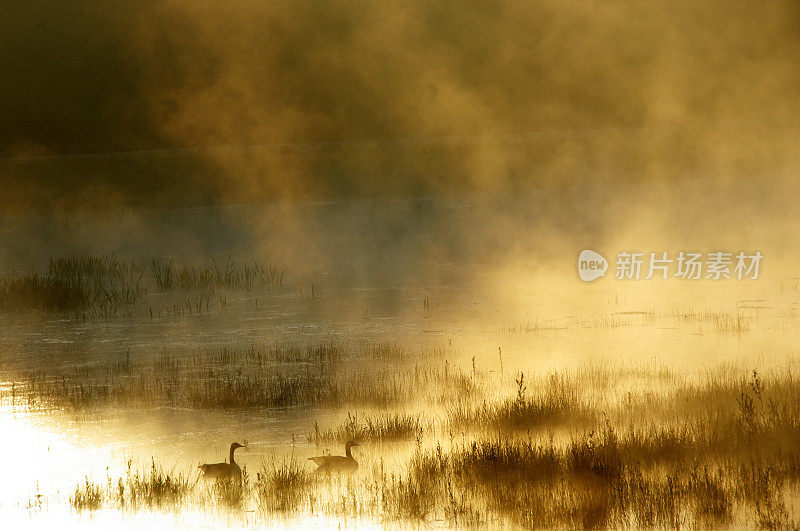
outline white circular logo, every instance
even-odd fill
[[[608,262],[602,255],[592,250],[587,249],[581,252],[578,259],[578,271],[580,278],[584,281],[589,282],[604,276],[608,268]]]

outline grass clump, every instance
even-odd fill
[[[206,267],[195,267],[175,265],[171,258],[167,263],[154,258],[151,263],[151,271],[156,289],[162,292],[177,290],[187,291],[200,290],[214,290],[218,288],[250,292],[258,288],[267,289],[283,285],[285,269],[279,269],[275,264],[262,264],[258,263],[238,265],[230,258],[223,266],[219,266],[214,259],[211,265]]]
[[[143,281],[141,268],[136,263],[124,261],[112,254],[104,256],[82,256],[49,260],[47,273],[32,272],[0,278],[0,309],[12,312],[35,310],[76,311],[90,310],[98,317],[108,317],[116,315],[119,310],[132,306],[141,301],[148,291]]]
[[[239,265],[230,259],[221,267],[214,260],[208,267],[175,266],[172,260],[165,264],[154,258],[149,266],[135,260],[126,260],[111,254],[95,256],[75,256],[51,259],[46,272],[31,272],[8,275],[0,279],[0,310],[11,312],[42,311],[63,311],[74,312],[83,318],[100,319],[112,318],[123,312],[129,314],[143,305],[151,293],[181,294],[181,298],[166,305],[167,313],[183,314],[185,309],[190,315],[208,308],[211,298],[219,290],[253,293],[283,286],[285,270],[273,264],[252,263]],[[227,304],[225,297],[220,297],[222,307]],[[164,309],[159,307],[158,314]]]
[[[253,483],[212,485],[212,498],[192,496],[196,483],[181,480],[182,474],[164,473],[154,464],[143,476],[130,472],[116,483],[109,480],[106,490],[89,482],[79,485],[69,502],[78,510],[116,503],[117,507],[179,507],[183,504],[213,502],[215,507],[242,510],[252,500],[266,518],[309,514],[348,519],[364,517],[422,525],[443,521],[450,526],[498,525],[536,528],[587,527],[634,527],[793,526],[792,510],[786,499],[787,488],[797,489],[796,461],[785,457],[799,454],[800,448],[785,441],[781,452],[757,441],[746,451],[709,447],[715,428],[701,423],[672,429],[661,426],[616,428],[608,421],[602,427],[558,441],[553,435],[543,440],[515,435],[481,436],[444,446],[423,447],[421,435],[409,458],[399,471],[388,472],[385,468],[362,457],[358,474],[345,478],[316,477],[303,460],[292,455],[279,462],[263,463]]]
[[[157,507],[168,505],[177,505],[188,495],[191,489],[191,483],[188,475],[172,472],[166,472],[152,459],[150,471],[142,473],[133,471],[129,460],[126,477],[124,481],[120,478],[117,483],[117,500],[121,506],[131,506],[135,508],[140,506]]]
[[[268,512],[278,512],[282,513],[297,511],[306,505],[311,493],[311,488],[315,481],[313,475],[305,468],[305,464],[297,459],[293,455],[279,464],[273,462],[271,465],[263,464],[254,485],[256,498],[261,509]]]
[[[79,511],[88,510],[96,510],[102,507],[104,500],[104,492],[102,487],[90,481],[87,476],[84,483],[78,485],[69,500],[70,505],[75,509]]]
[[[536,393],[528,393],[528,385],[523,372],[515,378],[515,396],[492,402],[485,401],[477,406],[463,400],[451,408],[448,415],[452,427],[456,429],[500,429],[523,430],[537,427],[567,424],[575,426],[587,425],[596,420],[597,412],[586,404],[575,381],[562,375],[552,374],[543,382],[535,387]]]
[[[318,445],[338,441],[354,440],[378,442],[414,439],[423,429],[419,415],[391,413],[378,414],[373,416],[359,416],[348,413],[347,418],[341,425],[331,428],[321,430],[316,423],[314,433],[308,436],[308,440]]]
[[[27,397],[29,404],[36,403],[43,407],[83,409],[108,406],[131,407],[189,407],[199,409],[279,408],[303,406],[342,407],[356,405],[384,408],[405,404],[438,404],[454,389],[464,390],[464,375],[445,366],[402,368],[396,360],[376,367],[364,364],[364,371],[350,371],[351,367],[368,358],[377,347],[368,346],[356,348],[334,343],[315,343],[304,347],[251,345],[245,346],[234,345],[192,350],[166,350],[159,354],[127,352],[118,359],[104,360],[78,366],[51,364],[20,372],[22,380],[18,395]],[[372,426],[359,427],[386,438],[404,436],[417,426],[412,418],[397,416],[373,421]],[[474,381],[467,392],[478,393],[480,388]]]
[[[230,510],[235,510],[244,508],[251,494],[250,480],[245,466],[242,470],[241,480],[237,480],[232,478],[217,480],[210,484],[210,489],[211,499],[218,505]]]
[[[77,510],[98,510],[105,506],[110,506],[125,509],[179,507],[191,493],[193,485],[188,474],[166,471],[152,459],[150,470],[142,472],[133,471],[132,462],[128,461],[126,474],[114,481],[109,477],[105,486],[90,482],[88,477],[83,484],[79,484],[70,498],[70,505]]]
[[[755,521],[785,526],[789,522],[781,493],[782,484],[777,473],[767,476],[757,467],[734,467],[710,460],[692,465],[685,459],[665,467],[637,461],[626,454],[624,440],[609,427],[603,434],[574,439],[564,447],[548,443],[542,444],[515,438],[483,440],[455,447],[446,453],[439,446],[431,450],[417,450],[405,475],[389,485],[388,514],[406,518],[428,520],[443,517],[451,510],[452,500],[471,500],[475,507],[487,507],[487,518],[526,527],[663,527],[732,525],[736,511]]]

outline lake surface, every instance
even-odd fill
[[[87,479],[101,483],[124,474],[130,459],[134,468],[147,468],[154,459],[169,469],[192,470],[200,463],[222,461],[232,440],[248,442],[236,459],[253,473],[263,461],[318,455],[320,450],[307,439],[316,425],[333,427],[351,413],[364,413],[362,407],[235,410],[103,408],[87,411],[32,407],[24,402],[21,375],[26,371],[67,371],[123,359],[149,360],[161,351],[236,345],[308,345],[316,342],[397,343],[412,352],[446,346],[447,360],[428,356],[412,363],[443,364],[466,371],[542,374],[596,364],[655,367],[661,365],[694,379],[720,366],[769,371],[797,365],[800,292],[783,268],[767,269],[758,281],[619,281],[609,277],[592,284],[582,284],[574,270],[578,248],[568,241],[548,247],[539,240],[517,245],[482,228],[472,235],[491,206],[425,201],[315,204],[257,210],[242,208],[122,214],[112,220],[86,215],[61,221],[27,218],[6,221],[0,238],[5,271],[44,270],[50,257],[74,253],[113,253],[126,258],[170,257],[188,263],[203,264],[208,258],[270,261],[287,269],[284,286],[256,294],[228,293],[224,309],[215,300],[207,311],[171,313],[162,293],[150,292],[135,310],[109,320],[85,320],[73,314],[43,313],[1,316],[0,451],[6,458],[5,478],[0,487],[0,518],[14,524],[176,528],[225,525],[244,528],[266,523],[254,511],[230,520],[222,514],[158,511],[76,513],[68,505],[76,485]],[[415,445],[410,441],[360,447],[359,460],[373,465],[382,457],[387,468],[401,470]],[[370,371],[370,360],[352,359],[352,371]],[[322,526],[336,523],[308,514],[302,523]],[[363,519],[358,527],[380,523]]]

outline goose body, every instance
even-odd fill
[[[232,479],[237,481],[241,481],[241,469],[234,459],[234,453],[237,448],[244,447],[240,443],[235,442],[231,444],[228,463],[224,462],[220,463],[207,464],[203,464],[199,466],[205,478],[211,479],[222,480]]]
[[[359,445],[352,441],[348,441],[345,446],[345,456],[322,456],[309,458],[309,460],[314,462],[317,466],[315,473],[320,474],[332,474],[330,473],[346,474],[355,473],[358,469],[358,463],[352,455],[351,448]]]

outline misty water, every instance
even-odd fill
[[[0,528],[496,527],[501,528],[800,528],[800,179],[800,6],[795,2],[341,2],[221,1],[77,2],[25,2],[4,11],[0,83]],[[711,278],[724,253],[763,257],[757,278]],[[354,470],[345,448],[353,449],[359,472],[323,478],[308,458]],[[684,252],[702,258],[704,273],[691,281],[675,273]],[[640,280],[617,278],[620,257],[642,256]],[[579,273],[579,255],[609,269],[591,281]],[[668,277],[649,278],[648,262],[669,255]],[[243,478],[221,463],[235,440]],[[200,478],[209,471],[231,470],[233,482]]]
[[[796,363],[799,291],[790,276],[767,270],[758,281],[619,281],[609,277],[587,285],[578,280],[574,263],[580,248],[568,239],[555,243],[539,236],[518,243],[506,224],[483,225],[495,206],[465,201],[412,200],[305,204],[121,213],[114,218],[86,215],[60,219],[24,217],[4,221],[1,263],[6,272],[43,270],[51,256],[110,253],[146,262],[156,257],[187,263],[266,261],[286,270],[284,285],[258,293],[224,293],[200,311],[177,311],[161,293],[149,292],[142,303],[108,319],[94,319],[78,313],[36,313],[2,316],[2,407],[0,414],[1,452],[7,459],[5,474],[16,481],[3,483],[0,506],[4,521],[78,521],[82,523],[177,526],[213,522],[225,515],[145,512],[123,518],[111,509],[91,514],[71,512],[68,501],[76,486],[87,479],[101,483],[124,474],[130,460],[134,469],[146,469],[154,459],[167,469],[194,470],[199,463],[222,461],[232,440],[248,443],[236,458],[253,475],[261,463],[317,455],[322,451],[309,439],[316,426],[333,427],[351,414],[370,412],[367,407],[296,407],[218,410],[184,407],[44,408],[26,402],[21,373],[41,371],[64,374],[97,364],[152,360],[162,352],[237,345],[396,344],[413,353],[442,347],[447,359],[422,355],[408,364],[446,365],[466,371],[534,375],[592,365],[665,367],[697,379],[720,366],[767,370]],[[414,446],[414,440],[361,446],[356,454],[360,461],[402,470]],[[721,327],[700,316],[705,312],[729,316],[746,326]],[[375,360],[356,358],[342,360],[355,374],[371,371]],[[532,219],[522,208],[508,215],[523,226]],[[248,513],[229,524],[247,526],[261,521]],[[284,363],[280,371],[308,371],[306,365]],[[340,444],[323,446],[340,454]],[[561,193],[574,200],[576,192]]]

